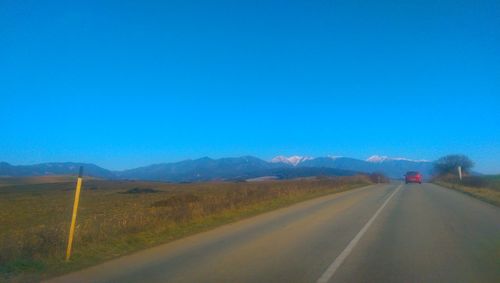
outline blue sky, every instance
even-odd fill
[[[465,153],[477,162],[476,170],[500,174],[500,3],[495,1],[185,1],[67,1],[44,3],[37,1],[1,1],[0,12],[0,159],[14,164],[28,164],[52,161],[75,161],[92,162],[110,169],[120,169],[160,162],[207,156],[215,157],[249,155],[269,159],[276,155],[339,155],[363,158],[375,154],[432,160],[449,153]]]

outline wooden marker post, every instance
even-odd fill
[[[74,236],[74,233],[76,222],[77,213],[80,195],[82,183],[83,166],[80,166],[79,173],[77,181],[75,196],[73,210],[72,217],[69,234],[67,249],[66,256],[66,261],[69,261],[71,254],[72,244]]]

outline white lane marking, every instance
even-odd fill
[[[395,194],[400,190],[404,183],[401,183],[396,189],[386,200],[370,219],[365,225],[351,241],[343,251],[327,269],[317,281],[317,283],[327,283],[333,276],[336,271],[353,250],[359,241],[369,228],[376,218],[388,203]]]

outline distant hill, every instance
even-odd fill
[[[374,165],[368,162],[356,159],[344,157],[317,157],[319,158],[310,159],[303,162],[297,164],[296,166],[301,167],[322,167],[338,169],[345,170],[350,170],[354,171],[370,173],[375,171]]]
[[[270,176],[274,176],[278,179],[291,179],[308,177],[317,176],[353,176],[362,173],[362,172],[351,171],[331,168],[319,167],[292,167],[288,168],[280,168],[272,169],[262,172],[257,172],[256,176],[249,176],[251,177]]]
[[[78,174],[79,168],[80,166],[84,166],[85,172],[86,175],[100,178],[110,179],[115,177],[115,173],[109,170],[105,169],[93,164],[68,162],[56,163],[44,163],[32,165],[23,165],[15,166],[5,162],[0,162],[0,176],[18,177],[33,176],[41,176],[64,175],[74,175]]]
[[[432,175],[433,163],[428,161],[373,156],[365,160],[343,157],[319,157],[315,158],[295,156],[290,157],[278,156],[269,162],[252,156],[214,159],[208,157],[171,163],[164,163],[120,171],[111,171],[92,164],[68,162],[60,163],[44,163],[40,164],[15,166],[4,162],[0,162],[0,176],[20,177],[31,176],[76,175],[80,165],[85,167],[84,173],[88,176],[107,179],[119,179],[150,180],[176,182],[191,182],[217,180],[239,180],[269,176],[273,176],[279,179],[285,179],[315,176],[341,176],[354,175],[360,173],[382,173],[391,178],[400,178],[408,171],[419,171],[428,177]]]
[[[242,178],[246,176],[254,176],[255,172],[264,171],[275,168],[285,167],[288,165],[281,165],[267,162],[258,158],[250,156],[242,157],[214,159],[206,157],[194,160],[189,160],[173,163],[168,163],[152,165],[115,173],[118,178],[132,179],[153,180],[180,182],[234,179]]]

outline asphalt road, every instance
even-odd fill
[[[392,184],[377,185],[319,198],[258,216],[121,258],[78,272],[54,279],[53,282],[318,282],[500,282],[500,209],[460,193],[431,184]]]

